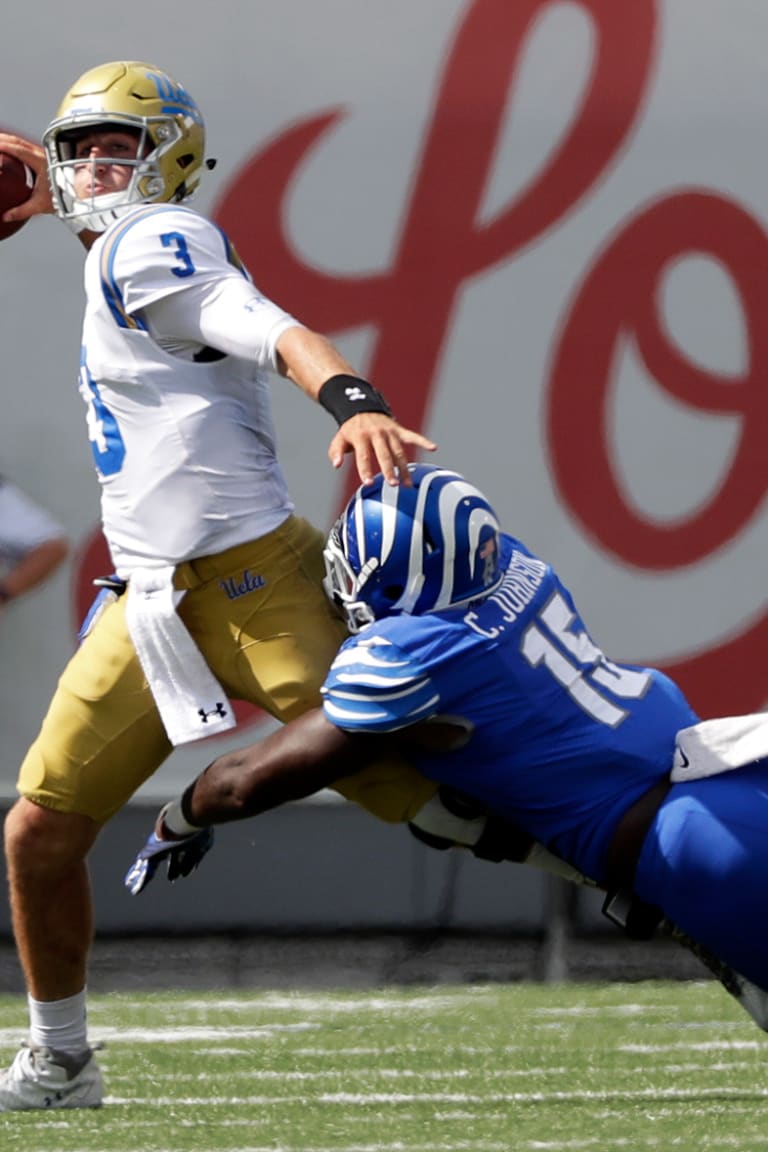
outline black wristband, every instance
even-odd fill
[[[12,593],[8,589],[4,583],[0,582],[0,604],[4,604],[12,599]]]
[[[347,374],[337,374],[324,382],[318,394],[318,401],[323,408],[331,414],[340,426],[351,417],[362,412],[380,412],[392,417],[392,412],[385,398],[371,384],[359,377]]]

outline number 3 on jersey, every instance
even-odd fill
[[[551,598],[534,623],[526,629],[520,649],[532,668],[543,664],[568,693],[578,706],[595,720],[611,727],[617,727],[628,715],[627,711],[609,700],[597,687],[602,687],[615,697],[627,699],[639,699],[645,694],[651,681],[649,674],[617,665],[608,660],[585,631],[572,631],[575,616],[559,592]]]
[[[177,277],[184,278],[193,275],[195,271],[195,267],[191,257],[186,239],[182,233],[175,231],[162,234],[160,238],[163,247],[172,248],[180,264],[171,268],[171,273]]]

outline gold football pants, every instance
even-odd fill
[[[275,531],[258,540],[176,566],[175,586],[186,591],[177,611],[228,696],[250,702],[284,722],[320,704],[320,688],[346,631],[322,590],[324,536],[303,519],[292,516]],[[65,812],[85,814],[101,823],[109,819],[157,769],[172,750],[126,626],[124,595],[106,609],[64,669],[39,733],[20,769],[18,792],[41,805]],[[339,781],[335,790],[384,821],[408,821],[435,791],[435,786],[404,762],[386,761]]]

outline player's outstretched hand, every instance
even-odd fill
[[[158,835],[159,820],[125,876],[124,883],[132,895],[137,895],[150,883],[161,863],[167,860],[167,880],[172,883],[178,878],[190,875],[198,866],[213,844],[214,838],[214,829],[204,829],[181,838],[167,839]]]
[[[378,412],[365,412],[353,416],[342,424],[331,442],[328,453],[330,461],[335,468],[341,467],[345,454],[353,453],[361,483],[369,483],[377,473],[381,472],[389,485],[395,485],[402,481],[406,487],[412,483],[407,468],[408,459],[407,448],[429,451],[436,451],[436,444],[422,434],[406,428],[390,417]]]

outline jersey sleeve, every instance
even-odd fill
[[[261,295],[250,281],[230,277],[191,287],[153,302],[142,311],[150,333],[167,348],[169,340],[195,342],[199,347],[210,346],[223,353],[254,361],[262,367],[277,371],[277,344],[281,336],[288,328],[301,326],[293,317]]]
[[[300,326],[295,319],[259,292],[239,260],[225,233],[209,220],[188,208],[157,204],[135,211],[106,236],[99,258],[102,292],[121,327],[128,323],[146,327],[164,347],[175,341],[214,347],[223,353],[253,360],[261,366],[276,370],[276,348],[279,338],[289,327]]]
[[[323,709],[326,718],[338,728],[348,731],[379,733],[397,730],[434,715],[439,709],[439,694],[428,671],[420,662],[386,638],[358,636],[345,642],[332,665],[322,689]]]
[[[200,287],[229,276],[250,279],[224,232],[201,214],[186,208],[170,205],[149,205],[131,214],[113,228],[105,239],[100,255],[100,274],[105,295],[120,311],[132,315],[156,301],[191,287]]]

